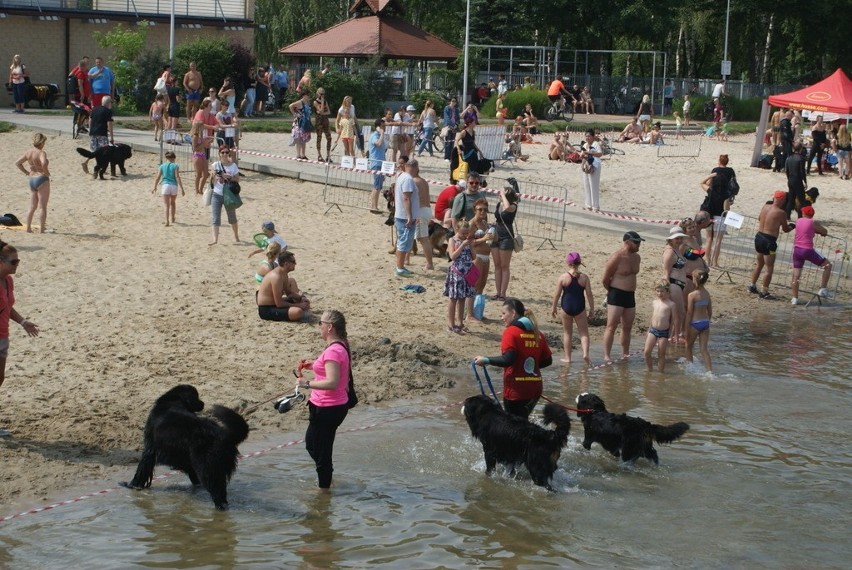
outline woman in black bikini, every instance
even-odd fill
[[[670,342],[675,343],[685,344],[684,327],[685,303],[684,290],[686,286],[686,260],[680,252],[684,239],[688,237],[679,226],[673,226],[663,254],[662,265],[663,276],[670,284],[670,297],[676,307],[672,319]]]
[[[568,271],[559,277],[554,295],[551,313],[555,318],[560,307],[563,327],[562,335],[564,358],[560,359],[563,363],[570,364],[573,338],[573,325],[575,321],[580,336],[583,359],[587,365],[591,364],[589,356],[589,342],[588,319],[594,314],[594,299],[588,276],[580,272],[579,267],[582,263],[580,253],[571,251],[566,257]],[[585,304],[588,300],[588,310]]]

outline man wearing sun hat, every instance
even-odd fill
[[[815,211],[812,206],[803,206],[801,210],[803,217],[797,220],[795,229],[794,248],[792,258],[793,271],[791,288],[792,292],[791,305],[798,305],[799,280],[806,260],[823,269],[820,288],[817,294],[821,297],[829,297],[828,283],[832,269],[832,263],[818,253],[814,248],[814,235],[818,234],[823,236],[827,236],[827,229],[814,219]]]
[[[630,352],[631,332],[633,322],[635,318],[635,296],[637,277],[640,267],[641,258],[638,252],[641,242],[645,241],[636,231],[628,231],[623,236],[623,245],[607,259],[601,282],[607,291],[607,322],[604,334],[604,354],[606,362],[611,362],[611,351],[616,330],[620,322],[622,326],[621,335],[622,357],[627,358]]]
[[[754,240],[757,257],[757,263],[751,277],[751,283],[748,288],[749,292],[756,294],[762,299],[774,299],[768,289],[773,275],[777,246],[777,238],[782,230],[786,233],[794,229],[796,225],[787,222],[787,214],[783,208],[788,194],[780,190],[774,192],[772,201],[765,204],[761,210],[758,220],[758,231]],[[763,281],[763,291],[758,291],[756,284],[765,264],[767,271]]]

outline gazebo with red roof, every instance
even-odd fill
[[[385,61],[393,59],[454,61],[461,51],[456,47],[398,17],[404,11],[397,0],[355,0],[349,10],[351,17],[343,22],[279,49],[279,54],[296,57],[331,57],[364,58],[379,56]]]

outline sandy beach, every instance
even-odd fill
[[[151,193],[157,166],[156,156],[137,152],[128,163],[128,176],[95,182],[82,173],[75,147],[84,142],[50,135],[46,147],[53,176],[47,234],[29,234],[19,229],[0,229],[0,237],[18,248],[21,261],[15,280],[16,310],[41,327],[41,336],[31,340],[13,322],[5,382],[0,391],[0,425],[13,433],[0,441],[0,502],[9,513],[18,506],[63,498],[63,490],[95,480],[125,480],[133,474],[141,445],[142,428],[150,406],[161,393],[178,383],[197,385],[203,400],[246,410],[295,386],[292,370],[299,359],[316,356],[323,346],[315,321],[324,308],[340,309],[346,316],[355,360],[354,373],[362,403],[353,415],[390,400],[430,395],[453,382],[441,369],[466,366],[475,354],[497,354],[502,330],[497,302],[488,303],[485,323],[463,337],[445,332],[447,301],[441,295],[447,263],[426,272],[422,256],[412,259],[413,277],[401,281],[394,274],[385,219],[354,208],[327,211],[321,185],[247,172],[242,181],[244,205],[238,212],[242,242],[234,245],[229,228],[223,226],[219,245],[211,247],[209,211],[191,191],[193,172],[182,172],[188,196],[178,197],[177,224],[164,228],[162,197]],[[699,183],[715,165],[720,153],[729,153],[741,187],[736,209],[754,217],[773,191],[787,187],[783,175],[748,167],[754,136],[738,136],[727,142],[704,140],[698,160],[657,160],[654,147],[622,145],[626,153],[603,163],[601,208],[653,220],[693,216],[703,198]],[[599,307],[606,295],[599,281],[607,256],[620,247],[623,231],[639,228],[626,221],[620,230],[570,227],[556,249],[528,247],[513,258],[510,292],[534,310],[555,354],[561,351],[561,323],[550,315],[551,298],[568,250],[581,251]],[[267,219],[273,220],[299,261],[294,276],[313,302],[314,316],[306,323],[270,323],[257,318],[253,274],[262,256],[246,257],[256,247],[250,240]],[[531,160],[498,170],[499,175],[569,187],[569,197],[582,203],[579,166],[546,160],[550,136],[541,136],[538,144],[525,145]],[[0,161],[8,169],[2,209],[24,219],[31,200],[26,178],[14,169],[15,160],[31,145],[32,131],[20,130],[3,136]],[[849,235],[852,183],[831,175],[810,181],[821,188],[816,216],[837,236]],[[649,319],[654,282],[661,277],[662,240],[649,238],[642,246],[633,350],[638,350]],[[738,283],[709,285],[716,320],[791,309],[787,303],[759,303]],[[308,419],[304,409],[280,415],[268,403],[246,415],[254,438],[268,438],[283,429],[304,429]],[[286,134],[246,134],[242,148],[295,156]],[[445,181],[448,169],[441,158],[421,158],[423,177]],[[603,326],[591,329],[593,362],[600,364]],[[424,285],[427,292],[413,295],[398,289],[407,282]],[[645,371],[639,359],[615,364]]]

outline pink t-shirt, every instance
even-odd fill
[[[0,339],[5,339],[9,338],[9,323],[11,310],[15,302],[14,291],[13,277],[9,275],[5,277],[6,283],[6,291],[0,291]]]
[[[794,246],[803,249],[813,249],[814,245],[814,234],[815,236],[814,222],[812,218],[803,217],[796,220]]]
[[[318,407],[325,407],[341,405],[348,402],[348,392],[350,364],[346,348],[338,342],[327,347],[319,357],[314,361],[312,370],[317,381],[326,380],[325,364],[327,360],[338,362],[340,370],[340,380],[336,389],[332,390],[311,390],[310,401]]]

